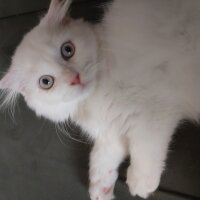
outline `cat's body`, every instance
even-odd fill
[[[101,68],[104,74],[102,74],[98,88],[93,96],[89,99],[89,109],[98,115],[95,109],[103,108],[107,103],[104,114],[112,104],[116,104],[115,110],[119,109],[116,113],[120,114],[125,109],[124,115],[131,115],[134,113],[137,115],[144,110],[154,113],[157,109],[161,115],[169,109],[170,110],[183,118],[198,116],[200,109],[200,94],[198,93],[200,69],[199,62],[200,46],[198,42],[200,39],[200,27],[198,26],[200,19],[200,4],[197,0],[189,2],[180,0],[176,1],[143,1],[115,1],[104,21],[105,33],[99,36],[105,44],[102,48],[104,58],[108,62],[102,64]],[[100,102],[100,96],[105,96]],[[95,102],[94,107],[90,107],[93,104],[90,102]],[[96,100],[98,103],[98,108],[96,105]],[[113,118],[109,115],[108,119]],[[124,102],[121,106],[121,101]],[[93,100],[92,98],[98,98]]]
[[[65,16],[54,14],[59,4],[57,0],[53,0],[49,12],[40,25],[32,33],[28,34],[14,56],[13,64],[10,71],[1,82],[0,87],[15,89],[23,94],[29,106],[35,110],[38,115],[42,115],[56,122],[66,120],[69,116],[81,126],[95,142],[90,161],[90,195],[92,200],[111,200],[114,186],[117,176],[117,169],[120,163],[129,153],[131,157],[131,164],[128,170],[127,182],[132,194],[146,197],[158,187],[167,153],[167,149],[172,135],[179,121],[184,118],[198,119],[200,111],[199,77],[200,73],[200,2],[196,0],[170,0],[166,1],[156,0],[116,0],[110,5],[102,23],[94,26],[83,22],[67,22],[60,24],[61,28],[54,32],[55,26],[49,25],[49,19],[56,19],[55,24]],[[58,49],[65,40],[59,38],[66,38],[76,45],[76,54],[66,63],[60,60]],[[12,80],[17,80],[16,74],[19,74],[19,67],[20,59],[26,50],[27,55],[24,63],[25,73],[33,73],[33,84],[27,87],[23,85],[24,78],[20,78],[20,84],[15,86]],[[36,88],[38,77],[48,74],[56,77],[54,88],[47,91]],[[76,85],[65,85],[77,71],[81,75],[81,83],[76,81]],[[62,4],[63,10],[67,10],[67,4]],[[37,63],[38,68],[33,68],[33,62]],[[49,54],[41,55],[41,49]],[[29,41],[34,41],[33,47]],[[64,35],[68,31],[73,33]],[[34,86],[34,92],[30,93]]]

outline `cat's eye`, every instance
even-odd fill
[[[61,54],[64,60],[68,60],[74,56],[75,52],[75,47],[71,42],[67,42],[63,44],[62,43],[61,50]]]
[[[52,76],[48,75],[43,75],[45,76],[40,77],[39,82],[39,86],[43,89],[47,89],[45,90],[52,88],[54,84],[54,78]]]

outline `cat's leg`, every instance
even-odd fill
[[[174,131],[178,121],[176,120],[167,119],[163,120],[159,118],[156,120],[150,120],[143,119],[137,124],[136,128],[133,133],[129,135],[129,149],[131,157],[131,164],[128,169],[127,176],[127,183],[129,187],[130,191],[132,195],[137,195],[143,198],[146,198],[153,192],[158,188],[160,181],[161,175],[165,166],[165,162],[170,141],[172,135]]]
[[[102,138],[98,138],[95,142],[90,158],[90,187],[89,191],[91,199],[94,200],[110,200],[114,198],[113,193],[114,188],[116,180],[118,176],[118,168],[120,164],[123,160],[127,154],[126,150],[127,146],[122,138],[118,137],[111,137],[103,136]]]

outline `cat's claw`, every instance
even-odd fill
[[[128,171],[127,179],[127,183],[129,187],[130,193],[134,196],[139,196],[145,199],[149,197],[158,187],[160,180],[160,176],[156,176],[153,172],[152,174],[148,176],[144,176],[144,175],[137,171],[131,171],[133,170],[129,168]]]

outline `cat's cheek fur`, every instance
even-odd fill
[[[48,91],[40,91],[40,89],[38,89],[38,91],[33,94],[27,93],[24,96],[25,100],[30,108],[35,111],[36,115],[40,117],[42,116],[56,123],[67,121],[69,117],[73,117],[78,111],[79,103],[83,101],[85,99],[94,91],[95,87],[95,81],[93,81],[84,86],[73,86],[65,92],[65,90],[60,90],[56,89],[56,91],[48,93]],[[54,96],[55,98],[55,92],[57,98],[52,101],[49,100],[50,94]]]
[[[53,122],[58,123],[68,120],[69,116],[73,115],[73,113],[75,113],[77,109],[77,103],[75,102],[67,103],[61,102],[56,104],[48,105],[48,104],[44,106],[44,104],[40,104],[42,103],[36,100],[26,100],[27,103],[30,108],[35,111],[35,112],[38,117],[42,117],[41,116],[46,118]]]

